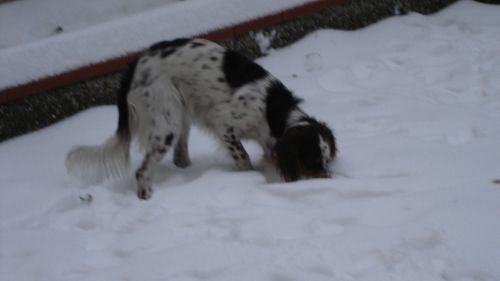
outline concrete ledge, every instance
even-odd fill
[[[457,0],[382,0],[378,1],[362,0],[352,0],[338,6],[343,1],[320,1],[323,6],[309,7],[303,10],[293,9],[285,13],[264,20],[260,19],[232,27],[230,31],[226,30],[217,31],[201,36],[219,42],[227,47],[245,54],[252,58],[262,56],[261,52],[253,36],[252,31],[277,32],[271,43],[271,47],[276,48],[288,45],[317,29],[328,28],[351,30],[363,27],[382,19],[394,15],[396,9],[403,14],[410,11],[428,14],[438,11]],[[96,77],[82,81],[76,80],[70,81],[68,85],[54,89],[41,87],[36,95],[26,96],[0,105],[0,141],[47,126],[59,120],[91,106],[114,103],[122,73],[120,69],[135,57],[135,53],[124,59],[120,58],[110,69],[106,68],[98,72]],[[326,2],[335,3],[335,5],[326,6]],[[80,75],[84,78],[84,71]]]

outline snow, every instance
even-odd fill
[[[0,37],[4,43],[0,43],[0,65],[9,67],[0,67],[0,90],[61,73],[91,64],[98,63],[130,53],[139,51],[158,41],[182,37],[191,37],[278,12],[310,2],[315,0],[252,0],[213,0],[209,1],[195,0],[182,1],[174,0],[167,1],[147,0],[143,3],[131,0],[117,2],[110,0],[102,1],[94,0],[89,3],[75,0],[70,1],[60,0],[24,0],[0,5]],[[59,26],[64,28],[62,33],[56,31]]]
[[[429,17],[413,14],[389,19],[359,31],[349,32],[321,30],[286,48],[274,51],[259,61],[299,95],[305,98],[304,109],[333,126],[339,142],[340,156],[332,166],[334,178],[282,183],[271,166],[261,159],[259,148],[251,142],[249,151],[257,171],[238,172],[216,143],[202,132],[194,129],[190,142],[193,166],[182,170],[171,164],[171,156],[162,163],[155,180],[155,194],[149,202],[136,199],[133,172],[122,180],[84,188],[64,173],[65,152],[77,144],[101,143],[115,130],[117,116],[115,108],[107,106],[90,109],[50,127],[0,144],[0,280],[260,280],[281,281],[304,280],[367,280],[372,281],[409,280],[500,281],[500,186],[493,181],[500,178],[500,82],[497,77],[500,70],[500,7],[461,1],[440,13]],[[137,167],[141,159],[136,147],[132,150],[133,167]],[[80,200],[88,195],[92,195],[92,201]]]
[[[182,1],[183,0],[144,0],[140,1],[122,0],[89,0],[85,1],[73,0],[25,0],[21,1],[13,1],[0,5],[0,18],[3,22],[0,25],[0,49],[29,43],[38,40],[53,36],[61,32],[74,32],[88,27],[92,25],[101,24],[127,16],[153,9],[166,5]]]
[[[252,34],[254,39],[259,47],[260,51],[264,56],[269,54],[273,49],[271,45],[272,40],[276,37],[276,32],[277,31],[273,30],[268,33],[260,32],[255,32]]]

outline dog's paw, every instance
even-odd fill
[[[190,159],[189,158],[181,157],[174,157],[173,161],[174,165],[180,168],[185,168],[191,165],[192,163]]]
[[[238,170],[243,171],[249,171],[253,170],[253,168],[252,164],[248,161],[240,161],[236,163]]]
[[[142,187],[138,188],[138,193],[137,191],[138,198],[143,200],[147,200],[151,198],[153,193],[153,189],[149,186],[145,187]]]

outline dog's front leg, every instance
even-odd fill
[[[240,139],[236,137],[233,127],[229,127],[222,136],[222,139],[232,158],[233,158],[238,169],[244,171],[253,169],[248,154],[241,143]]]

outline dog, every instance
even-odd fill
[[[272,159],[284,181],[294,181],[304,178],[330,177],[329,163],[335,158],[337,151],[334,135],[328,126],[305,113],[299,106],[301,101],[276,78],[255,62],[236,52],[204,39],[178,39],[156,43],[142,53],[130,67],[123,80],[117,102],[119,115],[117,132],[102,145],[74,147],[68,154],[65,163],[69,174],[76,176],[89,183],[97,183],[109,178],[122,177],[129,169],[129,150],[131,141],[136,138],[145,155],[141,165],[136,172],[138,198],[146,200],[152,196],[152,173],[169,149],[174,146],[173,163],[179,167],[188,167],[191,163],[187,143],[192,122],[212,133],[220,140],[231,156],[239,170],[252,170],[252,164],[240,140],[247,139],[256,140],[263,149],[266,157]]]

